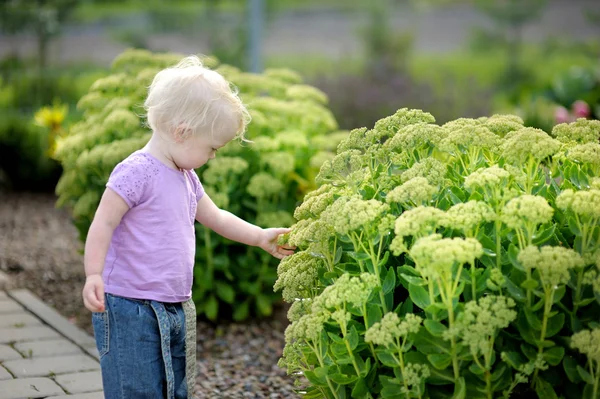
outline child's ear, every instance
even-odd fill
[[[181,124],[177,126],[177,127],[173,132],[173,137],[175,141],[175,142],[180,143],[184,142],[191,134],[191,129],[185,124]]]

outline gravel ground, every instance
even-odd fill
[[[90,313],[83,307],[80,296],[85,278],[82,263],[82,245],[78,239],[78,234],[71,222],[67,211],[55,208],[55,197],[50,194],[32,194],[26,193],[12,194],[0,193],[0,270],[8,275],[12,283],[11,288],[27,288],[79,327],[91,333]],[[285,307],[280,307],[271,319],[243,324],[223,323],[215,325],[201,321],[197,322],[198,344],[198,374],[196,392],[198,398],[214,399],[221,398],[233,399],[252,398],[286,399],[300,397],[294,393],[292,380],[276,365],[284,346],[283,332],[286,326]]]

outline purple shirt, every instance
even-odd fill
[[[123,198],[130,208],[125,214],[113,234],[105,262],[103,277],[106,293],[132,298],[152,300],[172,303],[185,301],[191,298],[191,291],[196,244],[194,225],[197,203],[204,193],[201,183],[194,171],[179,171],[168,167],[149,154],[141,151],[136,151],[115,167],[106,186],[114,191]]]

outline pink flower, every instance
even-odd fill
[[[557,123],[566,123],[571,121],[571,116],[569,112],[565,107],[559,106],[555,108],[555,119]]]
[[[577,118],[588,118],[590,115],[590,108],[588,104],[584,101],[580,100],[578,100],[573,103],[572,108],[573,112]]]

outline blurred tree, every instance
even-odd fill
[[[505,43],[507,55],[507,67],[503,83],[516,84],[524,78],[523,71],[520,66],[520,61],[522,50],[522,32],[524,27],[529,23],[539,18],[542,11],[547,4],[547,0],[475,0],[474,4],[494,21],[497,27],[497,32],[488,32],[488,39],[492,42],[501,43]]]
[[[41,100],[41,94],[44,84],[44,72],[47,66],[49,45],[53,37],[57,36],[60,32],[61,25],[63,24],[73,10],[81,0],[0,0],[0,28],[3,33],[11,36],[15,36],[21,33],[29,32],[34,34],[37,42],[37,66],[39,79],[37,89],[38,93],[37,98]]]

